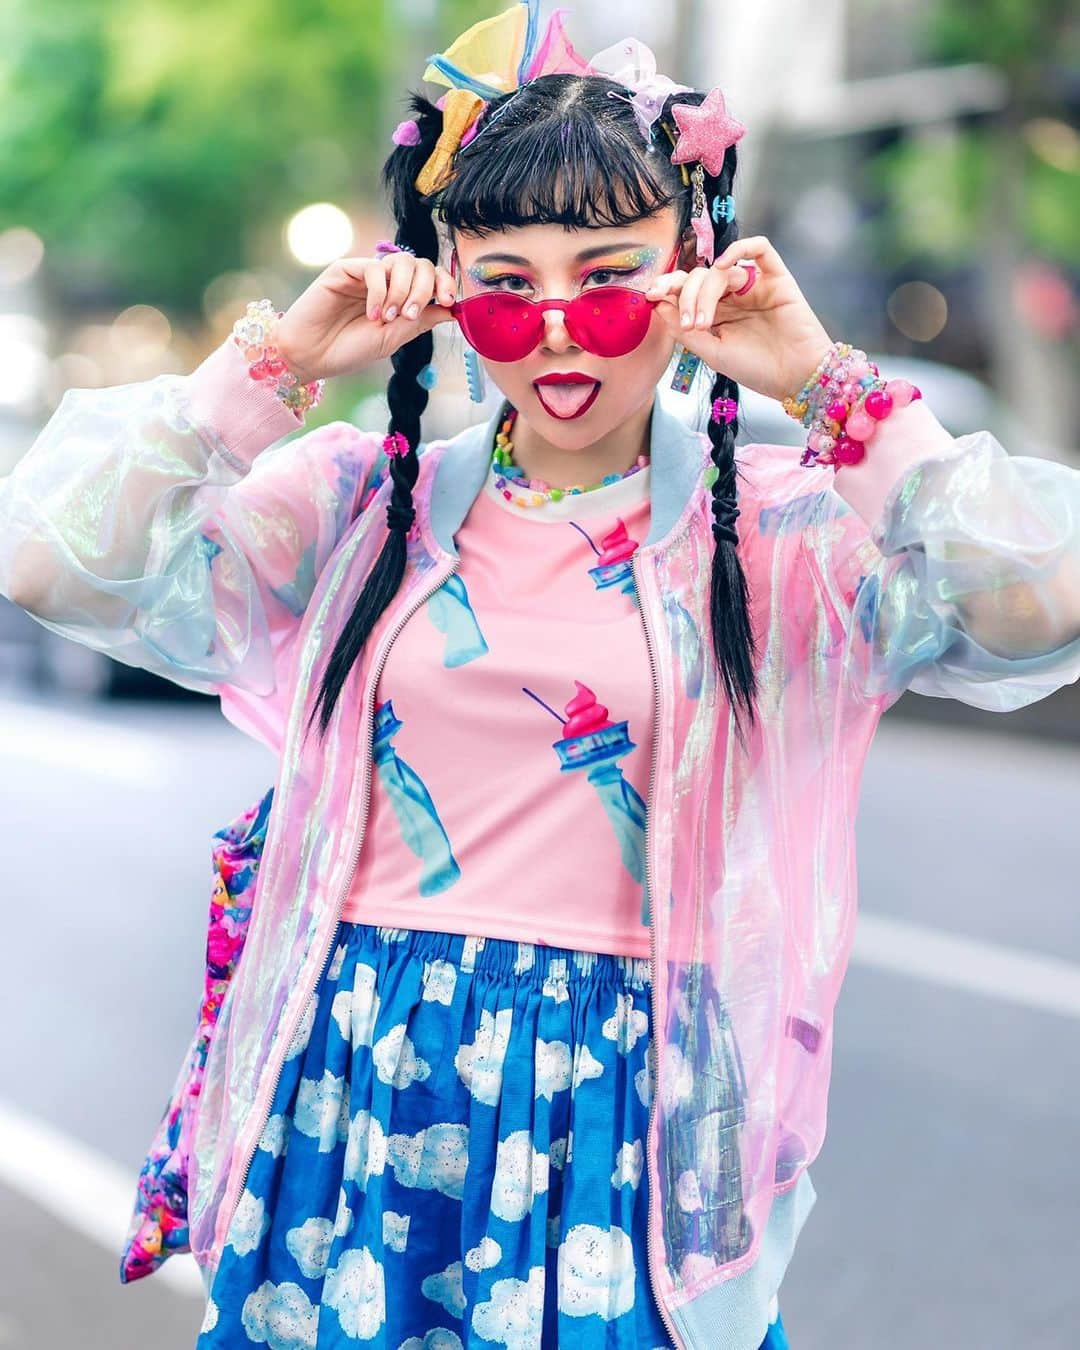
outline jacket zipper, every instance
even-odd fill
[[[297,1029],[302,1024],[315,992],[330,961],[341,927],[341,913],[357,868],[369,811],[372,762],[371,741],[374,719],[375,690],[391,645],[412,615],[457,568],[459,559],[453,559],[453,565],[417,601],[402,617],[385,642],[370,686],[372,695],[366,733],[363,738],[365,762],[364,797],[349,874],[339,895],[335,910],[336,918],[330,941],[325,951],[319,974],[309,993],[296,1024]],[[245,1162],[236,1202],[225,1231],[226,1238],[247,1181],[256,1148],[270,1113],[284,1067],[284,1056],[276,1071],[273,1087],[266,1097],[267,1105],[260,1129],[254,1136],[255,1142]]]
[[[647,614],[648,604],[643,603],[638,564],[639,553],[636,549],[631,556],[631,569],[634,576],[652,675],[654,696],[654,717],[650,774],[647,795],[645,830],[645,882],[649,905],[651,984],[651,1031],[649,1052],[653,1057],[653,1086],[645,1141],[647,1165],[652,1161],[649,1143],[659,1091],[659,1056],[657,1050],[656,991],[658,977],[655,916],[657,899],[651,883],[649,837],[652,814],[652,801],[659,737],[659,691],[653,645]],[[650,1168],[650,1181],[646,1228],[646,1248],[648,1273],[654,1301],[676,1350],[686,1350],[676,1332],[660,1296],[654,1272],[653,1227],[651,1217],[653,1205],[659,1203],[658,1180],[654,1168]]]

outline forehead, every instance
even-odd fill
[[[673,247],[677,233],[674,211],[669,210],[620,226],[605,225],[587,229],[548,224],[513,227],[487,232],[482,236],[461,232],[454,232],[453,243],[463,264],[470,265],[487,261],[534,267],[570,265],[627,249],[645,246]]]

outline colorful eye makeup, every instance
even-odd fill
[[[583,275],[585,279],[594,272],[613,271],[623,272],[628,276],[637,271],[654,265],[661,256],[660,248],[648,246],[612,253],[586,265]],[[507,273],[505,263],[490,262],[471,265],[466,269],[466,274],[475,285],[482,286],[517,274]]]

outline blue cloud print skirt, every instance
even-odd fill
[[[340,1350],[360,1344],[387,1350],[476,1350],[480,1348],[626,1350],[671,1346],[650,1289],[646,1260],[647,1169],[643,1166],[648,1094],[649,961],[515,941],[345,922],[282,1075],[211,1289],[196,1350],[256,1346],[277,1350]],[[773,1350],[787,1346],[778,1317],[763,1345]]]

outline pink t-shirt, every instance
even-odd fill
[[[342,917],[347,921],[498,937],[635,956],[649,956],[649,930],[642,922],[645,812],[652,750],[654,696],[646,641],[629,559],[649,531],[651,468],[645,467],[625,480],[533,509],[505,500],[491,473],[455,537],[461,560],[458,569],[409,619],[392,644],[376,689],[370,806],[364,844]]]

